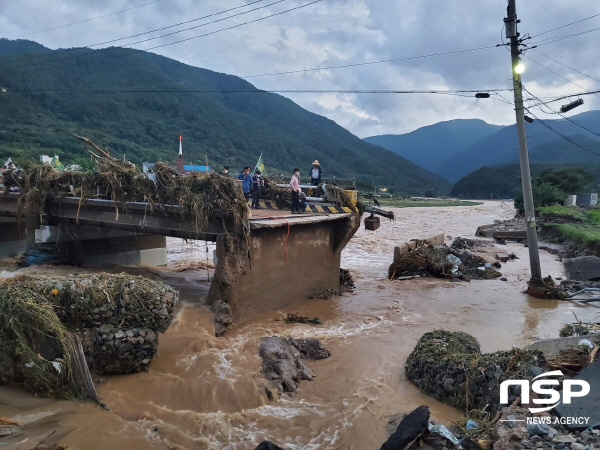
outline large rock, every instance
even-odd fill
[[[218,337],[223,336],[226,330],[226,327],[230,325],[233,321],[233,315],[231,307],[228,304],[221,300],[216,300],[211,306],[211,311],[214,315],[214,321],[215,335]]]
[[[265,378],[271,382],[271,386],[280,392],[284,392],[292,394],[297,390],[298,384],[301,380],[312,380],[315,376],[314,372],[306,366],[303,360],[303,353],[295,346],[298,345],[303,349],[304,354],[308,356],[310,353],[312,359],[318,359],[329,356],[329,352],[321,346],[319,342],[315,340],[294,340],[279,336],[261,337],[259,351],[259,355],[263,359],[262,366],[262,370]]]
[[[430,414],[428,406],[421,406],[416,409],[404,417],[398,426],[396,430],[381,447],[380,450],[407,450],[418,440],[427,428]]]
[[[304,358],[313,360],[317,360],[327,358],[332,354],[316,339],[297,339],[289,338],[289,342],[298,349]]]
[[[581,425],[575,423],[566,425],[571,430],[587,428],[592,425],[600,423],[600,390],[600,361],[596,361],[583,369],[577,376],[572,379],[577,380],[584,380],[588,382],[591,388],[589,394],[584,397],[576,397],[572,399],[570,404],[566,404],[562,403],[555,408],[555,412],[561,417],[589,417],[587,424]]]
[[[564,266],[566,275],[569,280],[579,280],[583,281],[588,280],[600,280],[600,258],[595,256],[582,256],[574,258],[567,258],[563,259]]]
[[[283,450],[282,448],[276,445],[269,441],[263,441],[257,446],[255,450]]]

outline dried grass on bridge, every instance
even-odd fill
[[[220,218],[227,215],[233,216],[236,230],[229,230],[241,233],[247,232],[250,212],[239,183],[234,179],[226,178],[214,173],[196,173],[181,175],[165,164],[160,162],[155,165],[156,185],[132,163],[95,155],[97,171],[58,171],[48,164],[30,163],[20,171],[12,171],[5,176],[5,191],[9,193],[11,187],[18,186],[21,192],[20,207],[42,210],[47,198],[71,196],[80,197],[82,205],[87,199],[105,199],[117,202],[148,202],[151,210],[169,205],[181,206],[181,216],[193,221],[195,231],[200,234],[211,217]]]

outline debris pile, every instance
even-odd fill
[[[74,383],[71,365],[73,354],[68,342],[67,331],[54,312],[53,307],[41,295],[29,289],[2,283],[0,287],[0,384],[18,384],[29,390],[47,395],[67,397],[75,394],[78,390]]]
[[[350,291],[355,289],[355,286],[354,281],[350,272],[348,269],[344,269],[340,268],[340,289]]]
[[[296,391],[301,380],[312,380],[315,376],[314,372],[304,364],[304,358],[313,360],[326,358],[330,356],[330,352],[316,339],[296,339],[277,336],[261,337],[259,349],[259,354],[262,359],[262,372],[269,384],[269,388],[278,393],[286,393],[293,395]],[[273,399],[272,391],[267,389],[267,395]]]
[[[481,354],[479,344],[475,338],[463,332],[450,332],[441,329],[424,334],[405,363],[405,371],[408,378],[425,393],[440,401],[466,410],[487,408],[489,412],[497,412],[499,405],[499,387],[501,382],[507,379],[530,379],[535,376],[536,368],[545,367],[545,360],[539,351],[515,349],[487,354]],[[509,392],[509,401],[514,401],[517,396],[517,392]]]
[[[310,318],[306,316],[300,315],[294,313],[286,314],[285,321],[287,323],[296,323],[305,324],[322,325],[322,320],[318,317]]]
[[[59,197],[72,196],[81,198],[82,203],[89,199],[106,199],[118,202],[148,202],[150,210],[168,205],[180,206],[181,217],[193,220],[195,232],[200,233],[211,216],[220,219],[224,214],[233,216],[235,227],[240,233],[247,232],[250,212],[238,181],[232,178],[223,177],[215,173],[193,173],[181,175],[165,164],[160,162],[155,165],[156,185],[131,162],[117,160],[85,138],[81,138],[95,149],[97,153],[91,151],[96,163],[96,171],[58,171],[48,164],[32,163],[25,166],[23,170],[5,173],[4,188],[6,192],[14,191],[16,187],[21,195],[19,201],[20,209],[27,206],[42,209],[46,200],[51,197]]]
[[[5,281],[0,287],[0,382],[12,384],[22,384],[25,388],[48,395],[73,396],[81,390],[70,371],[77,352],[70,337],[74,332],[80,336],[87,366],[102,374],[119,374],[136,372],[146,369],[156,351],[159,331],[165,331],[172,319],[173,308],[178,299],[178,292],[161,283],[125,274],[97,274],[60,277],[16,277]]]
[[[477,279],[493,279],[503,275],[494,269],[491,264],[486,262],[482,257],[472,254],[466,250],[460,251],[445,245],[431,245],[425,241],[418,241],[414,250],[409,248],[409,252],[396,258],[388,269],[388,279],[406,279],[412,277],[425,276],[443,278],[456,278],[464,280]],[[454,242],[459,246],[468,246],[463,238],[457,238]]]
[[[528,281],[528,287],[526,292],[533,297],[544,299],[557,299],[559,300],[567,298],[569,294],[564,287],[555,284],[553,278],[549,275],[541,280],[537,279],[532,279]]]
[[[450,247],[455,250],[459,250],[472,249],[476,247],[493,247],[495,244],[491,241],[472,239],[465,238],[461,237],[456,237]]]
[[[273,178],[268,176],[264,178],[264,186],[261,193],[263,199],[272,201],[276,204],[278,208],[282,209],[286,209],[290,208],[291,204],[291,192],[290,188],[277,187],[277,181]]]

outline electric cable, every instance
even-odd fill
[[[561,29],[571,25],[579,23],[596,17],[600,16],[600,14],[597,14],[590,16],[580,20],[566,24],[538,34],[531,37],[533,38]]]
[[[257,7],[253,9],[239,13],[234,14],[226,17],[188,28],[158,36],[124,44],[129,46],[147,42],[176,34],[220,22],[261,9],[283,2],[288,0],[277,0],[269,4]],[[154,49],[167,46],[216,33],[234,28],[281,14],[319,2],[324,0],[315,0],[311,3],[294,8],[275,14],[270,15],[259,19],[247,22],[223,29],[200,35],[152,47],[142,50],[135,50],[129,53],[135,53]],[[74,55],[63,58],[11,67],[7,68],[15,69],[19,69],[37,66],[44,64],[59,63],[75,58],[79,58],[115,50],[115,46],[103,49],[95,50],[81,54]],[[83,48],[77,48],[70,51],[77,51]],[[48,68],[42,68],[45,70],[52,69],[52,67]],[[116,47],[117,49],[123,47]]]
[[[195,22],[200,20],[219,15],[241,8],[265,1],[266,0],[255,0],[255,1],[239,6],[231,8],[218,12],[168,26],[147,31],[124,37],[110,40],[94,44],[90,44],[75,48],[66,49],[54,52],[51,54],[33,55],[22,58],[11,60],[14,62],[40,58],[64,54],[79,50],[82,48],[89,48],[108,44],[156,32]],[[187,31],[188,29],[178,31],[178,32]],[[216,23],[214,22],[210,22],[207,24]],[[234,17],[237,15],[229,16],[230,17]],[[200,25],[205,27],[206,24]],[[164,37],[163,35],[156,38]]]

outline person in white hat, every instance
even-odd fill
[[[310,181],[311,185],[316,186],[320,185],[321,184],[322,174],[322,170],[320,166],[319,160],[315,160],[312,164],[312,168],[310,170]]]

